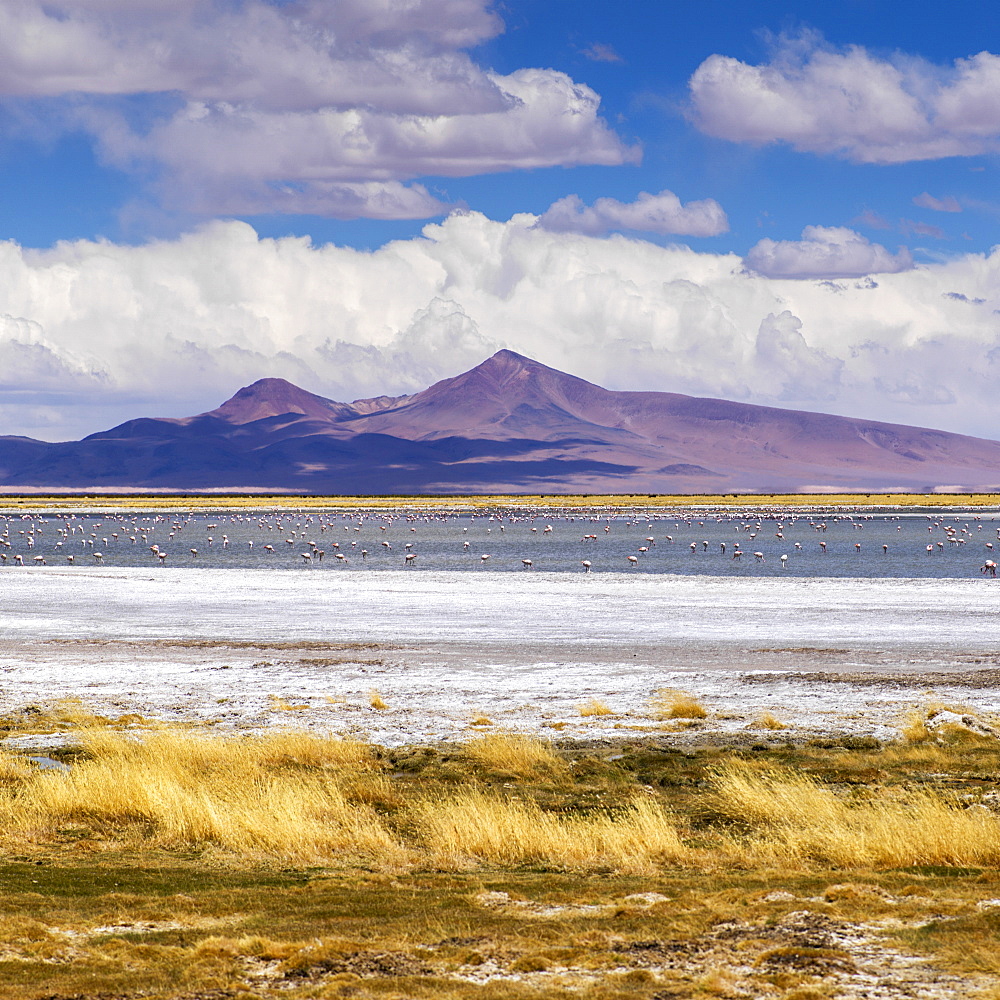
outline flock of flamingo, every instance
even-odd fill
[[[714,554],[735,565],[748,555],[756,565],[771,562],[783,570],[806,554],[843,560],[864,555],[935,557],[950,551],[973,551],[985,558],[978,571],[995,578],[994,544],[1000,548],[1000,527],[974,513],[909,515],[826,512],[822,517],[799,511],[630,512],[508,511],[490,513],[365,510],[337,511],[275,509],[250,512],[198,513],[0,514],[0,563],[13,566],[112,562],[117,564],[252,565],[319,567],[328,558],[328,565],[415,569],[421,561],[440,569],[506,568],[592,571],[598,563],[607,570],[693,571],[682,560]],[[914,546],[913,535],[925,527],[924,542]],[[846,530],[854,536],[849,543],[842,536]]]

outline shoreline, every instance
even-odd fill
[[[394,745],[462,739],[477,731],[473,723],[545,737],[629,739],[668,737],[676,742],[746,738],[765,714],[780,722],[768,739],[819,738],[832,733],[892,740],[905,716],[935,700],[988,714],[1000,659],[1000,591],[979,580],[919,580],[745,579],[560,574],[496,575],[399,571],[365,575],[219,570],[79,568],[4,574],[11,609],[0,630],[0,711],[80,697],[98,713],[178,721],[195,720],[236,731],[291,725]],[[650,704],[661,689],[681,689],[705,706],[706,721],[673,724],[657,718]],[[582,715],[580,706],[594,699],[606,705],[608,715]],[[388,707],[372,708],[373,691]]]
[[[422,513],[493,511],[593,512],[603,510],[618,512],[654,510],[661,513],[674,509],[707,511],[751,509],[755,511],[812,512],[818,509],[871,511],[884,510],[962,510],[994,512],[1000,509],[1000,492],[922,493],[893,492],[854,493],[836,490],[794,493],[708,494],[483,494],[371,496],[319,495],[235,490],[214,492],[91,490],[55,492],[40,487],[37,491],[7,491],[0,486],[0,508],[15,511],[90,511],[111,512],[141,509],[204,512],[296,510],[377,511],[418,511]]]
[[[935,704],[990,720],[1000,673],[1000,657],[979,648],[901,657],[881,649],[749,648],[734,662],[732,649],[656,651],[648,648],[627,661],[610,659],[595,647],[586,655],[545,658],[546,648],[524,647],[515,662],[505,648],[472,657],[469,646],[452,643],[399,644],[304,641],[153,639],[82,639],[7,643],[0,647],[0,715],[23,719],[26,713],[135,717],[138,727],[166,724],[204,724],[221,734],[260,733],[292,728],[390,747],[461,743],[490,732],[514,732],[553,742],[615,746],[637,743],[685,748],[804,743],[817,739],[862,738],[888,743],[899,740],[909,718]],[[662,709],[663,692],[685,692],[705,713],[703,718],[668,717]]]

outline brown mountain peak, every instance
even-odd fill
[[[309,392],[282,378],[263,378],[239,390],[228,400],[208,415],[236,424],[243,424],[266,418],[290,413],[325,419],[335,419],[350,413],[350,408],[343,404]]]

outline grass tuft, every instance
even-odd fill
[[[92,829],[105,839],[163,847],[210,845],[243,855],[274,855],[297,859],[327,858],[344,853],[400,855],[400,850],[375,813],[347,796],[340,786],[347,775],[369,772],[375,764],[367,746],[299,733],[281,733],[252,738],[224,739],[206,737],[167,729],[138,737],[106,729],[81,732],[82,755],[67,773],[38,772],[16,783],[0,786],[0,831],[38,837],[52,836],[63,828],[75,826]]]
[[[569,771],[565,761],[556,755],[549,744],[540,740],[509,732],[495,732],[471,741],[464,746],[464,754],[471,762],[489,773],[536,779],[541,776],[563,776]]]
[[[764,712],[756,721],[751,728],[775,731],[787,729],[787,725],[779,720],[771,712]]]
[[[751,824],[758,832],[740,845],[732,843],[734,853],[742,849],[759,861],[771,854],[776,860],[819,861],[845,867],[868,867],[997,864],[1000,860],[1000,824],[988,810],[972,810],[941,792],[921,789],[883,789],[878,795],[850,797],[825,787],[811,777],[789,769],[762,768],[735,761],[721,768],[715,780],[723,810]]]
[[[543,811],[536,803],[501,796],[472,788],[444,802],[427,802],[415,815],[422,837],[441,862],[464,866],[469,859],[490,864],[544,864],[570,868],[590,868],[608,866],[620,871],[643,872],[653,871],[657,864],[688,861],[692,854],[683,844],[674,821],[661,805],[640,799],[618,811],[581,816],[564,816]]]
[[[676,689],[664,688],[656,691],[650,700],[650,707],[654,717],[661,720],[674,719],[707,719],[708,711],[688,692]]]
[[[614,714],[612,710],[602,701],[596,698],[592,698],[577,707],[581,717],[594,717],[609,716]]]
[[[389,706],[384,700],[381,695],[377,690],[373,689],[369,693],[369,703],[371,708],[380,711],[388,710]]]

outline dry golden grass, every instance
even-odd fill
[[[340,785],[343,776],[372,768],[370,751],[361,745],[291,732],[250,739],[216,739],[170,730],[148,733],[142,740],[109,730],[92,730],[80,734],[86,758],[77,761],[68,772],[33,772],[0,788],[0,832],[43,837],[71,824],[94,830],[101,838],[163,846],[213,845],[238,854],[270,854],[299,859],[330,857],[346,853],[399,857],[400,849],[373,811],[348,799]]]
[[[715,782],[724,810],[754,825],[760,832],[741,842],[732,839],[728,849],[760,862],[770,856],[779,861],[809,860],[849,867],[878,867],[924,865],[994,865],[1000,862],[1000,823],[989,811],[969,808],[935,790],[883,789],[878,794],[851,798],[824,787],[811,777],[786,769],[763,769],[744,763],[730,763],[720,770]]]
[[[278,696],[272,694],[269,697],[271,711],[289,712],[304,711],[308,710],[311,706],[306,703],[293,704]]]
[[[8,495],[3,498],[6,507],[21,510],[55,510],[68,508],[77,511],[98,505],[101,510],[164,509],[207,512],[244,509],[265,510],[299,509],[326,510],[417,509],[439,511],[506,508],[589,508],[726,507],[883,507],[997,506],[1000,502],[999,493],[889,493],[749,494],[593,494],[423,496],[286,496],[271,494],[240,494],[190,495],[105,493],[98,498],[64,495]]]
[[[654,717],[661,720],[672,719],[705,719],[708,714],[705,708],[690,693],[676,689],[664,688],[657,690],[650,699],[650,709]]]
[[[926,725],[928,716],[925,710],[915,709],[906,714],[899,727],[904,740],[908,743],[913,744],[927,743],[935,738]]]
[[[914,708],[905,715],[899,727],[904,740],[911,744],[920,744],[934,741],[943,742],[982,739],[983,734],[972,732],[968,728],[947,723],[935,726],[933,730],[926,723],[941,712],[949,712],[959,716],[970,715],[978,718],[977,713],[968,706],[932,701],[922,706]],[[995,728],[998,719],[991,717],[983,721]]]
[[[509,732],[495,732],[471,741],[464,746],[464,756],[474,764],[489,772],[531,778],[547,775],[560,777],[569,771],[565,761],[554,753],[550,745],[540,740]]]
[[[384,700],[381,695],[377,690],[374,689],[369,692],[369,704],[371,708],[380,711],[388,710],[389,706]]]
[[[421,836],[440,859],[461,865],[471,858],[484,863],[514,865],[542,862],[568,868],[611,867],[618,871],[643,872],[654,870],[657,864],[687,862],[694,855],[682,842],[674,820],[660,805],[641,799],[615,813],[605,812],[584,816],[564,816],[542,811],[535,802],[515,800],[472,788],[446,801],[429,801],[415,812]]]
[[[234,738],[191,727],[120,731],[106,725],[79,731],[79,749],[55,739],[49,752],[70,762],[69,772],[41,771],[16,754],[0,756],[0,946],[4,1000],[81,996],[284,996],[293,1000],[346,994],[468,1000],[481,995],[591,1000],[748,996],[803,1000],[857,992],[853,963],[887,983],[933,999],[989,994],[1000,978],[994,901],[1000,894],[1000,817],[989,811],[991,779],[1000,770],[1000,740],[882,744],[837,738],[802,746],[783,741],[677,751],[657,724],[653,738],[630,733],[614,748],[573,739],[560,747],[506,733],[483,735],[464,746],[379,747],[288,731]],[[841,951],[815,947],[824,926],[851,928]],[[487,961],[503,976],[485,986],[466,977]]]
[[[756,728],[775,731],[787,729],[787,725],[779,720],[771,712],[764,712],[756,721],[752,728]]]
[[[594,717],[609,716],[614,714],[612,710],[602,701],[596,698],[592,698],[577,707],[581,717]]]
[[[221,768],[251,771],[262,768],[304,768],[338,772],[375,769],[379,766],[369,744],[290,729],[241,737],[216,737],[172,727],[162,727],[139,736],[125,735],[112,731],[84,730],[79,733],[80,745],[86,756],[96,761],[112,760],[124,763],[158,763],[165,769],[191,770],[202,769],[206,774]]]
[[[47,733],[85,728],[96,728],[105,727],[122,729],[144,724],[146,720],[140,714],[128,713],[117,716],[108,716],[94,712],[82,699],[75,697],[66,697],[44,706],[32,705],[2,718],[2,728],[11,732],[34,733]]]
[[[79,750],[68,771],[40,771],[15,754],[0,755],[0,836],[9,843],[56,842],[64,829],[81,829],[93,842],[141,847],[214,847],[237,856],[325,860],[355,858],[366,864],[419,864],[421,859],[471,859],[489,864],[538,864],[647,870],[658,864],[797,865],[816,863],[847,867],[880,868],[914,865],[1000,865],[1000,820],[978,801],[979,785],[964,796],[909,779],[885,784],[888,770],[904,775],[983,773],[996,766],[997,747],[964,743],[905,744],[846,756],[801,748],[798,767],[751,763],[722,755],[715,765],[639,750],[627,768],[595,756],[569,764],[549,743],[508,732],[483,733],[457,749],[390,753],[365,744],[289,730],[246,737],[209,736],[197,730],[165,727],[140,734],[106,727],[79,730]],[[500,797],[475,783],[516,780],[516,792]],[[691,815],[697,852],[682,843],[683,815]],[[705,810],[728,820],[704,824]],[[668,767],[662,782],[648,769]],[[711,777],[714,800],[703,790],[706,777]],[[809,769],[838,784],[826,784]],[[456,782],[468,787],[456,796]]]

